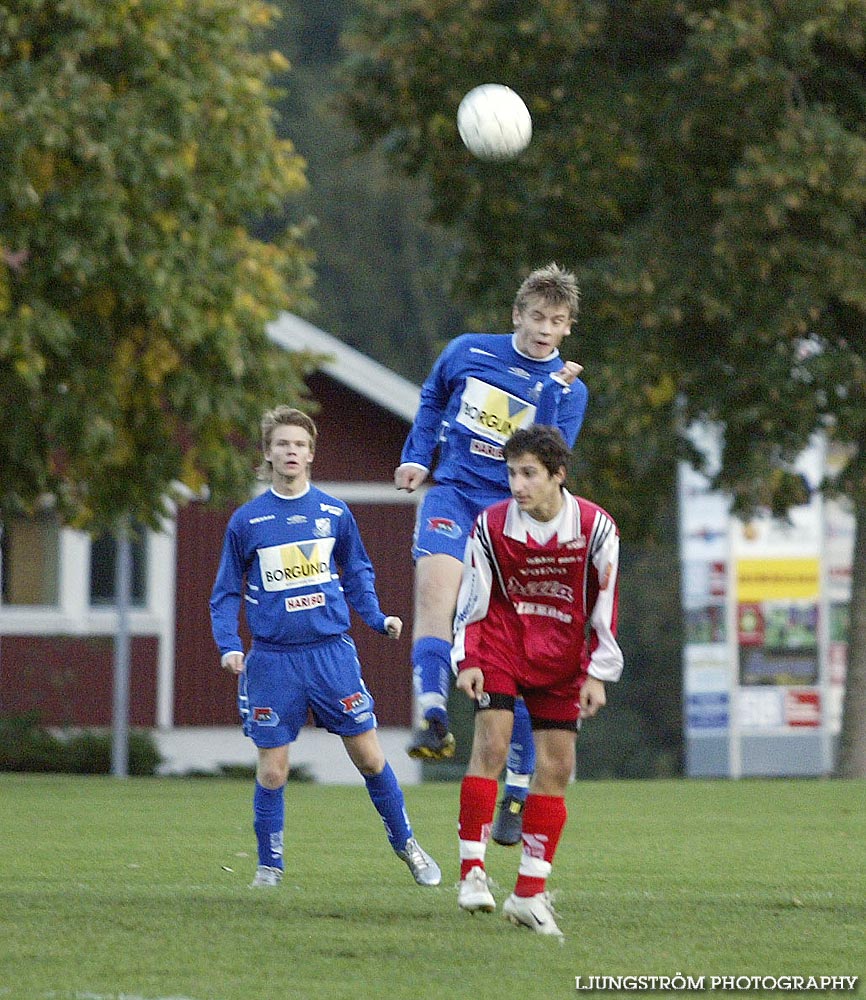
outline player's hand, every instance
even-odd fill
[[[396,469],[394,475],[394,480],[396,488],[411,493],[420,486],[427,478],[427,470],[411,464],[403,464]]]
[[[571,361],[566,361],[563,368],[554,374],[556,378],[565,384],[570,385],[576,381],[584,369],[579,363]]]
[[[580,692],[580,710],[581,718],[590,718],[596,715],[598,711],[606,705],[606,692],[604,684],[601,680],[590,676],[586,678]]]
[[[459,672],[457,676],[456,685],[457,689],[462,691],[472,700],[476,702],[480,701],[484,696],[484,676],[481,668],[468,668]]]
[[[385,620],[385,626],[387,637],[394,639],[399,639],[402,631],[403,624],[401,619],[396,616],[388,616]]]
[[[232,674],[237,675],[241,674],[244,669],[244,655],[239,652],[231,652],[224,655],[221,660],[221,666]]]

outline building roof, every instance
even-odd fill
[[[332,378],[410,423],[414,420],[420,397],[420,387],[303,319],[291,313],[281,313],[277,320],[267,326],[270,339],[287,350],[328,356],[319,367]]]

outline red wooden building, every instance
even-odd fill
[[[272,339],[286,349],[328,356],[307,382],[321,409],[314,415],[321,435],[312,474],[317,485],[350,503],[375,568],[383,611],[404,618],[404,637],[396,644],[357,621],[353,632],[381,726],[408,727],[411,723],[411,673],[409,652],[413,597],[410,546],[418,498],[395,491],[392,476],[418,402],[418,387],[301,319],[286,313],[268,329]],[[58,525],[49,517],[2,526],[2,602],[0,606],[0,714],[37,709],[46,725],[108,726],[111,721],[113,636],[117,623],[111,600],[113,553],[110,546]],[[236,726],[235,681],[221,669],[210,632],[208,600],[230,511],[216,510],[201,502],[190,502],[161,533],[147,533],[135,550],[134,595],[130,623],[132,637],[131,724],[167,730],[177,727]]]

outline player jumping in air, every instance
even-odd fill
[[[569,446],[573,446],[583,420],[588,393],[580,379],[581,365],[563,360],[558,349],[578,316],[579,292],[574,275],[552,263],[531,273],[518,289],[512,308],[513,334],[464,334],[446,346],[422,388],[420,405],[395,474],[396,487],[412,492],[426,480],[436,458],[434,481],[418,513],[413,550],[415,561],[415,612],[412,657],[416,703],[420,718],[407,751],[411,757],[435,761],[453,756],[455,742],[450,730],[446,706],[451,677],[450,660],[453,622],[464,549],[476,515],[487,506],[508,496],[508,480],[501,448],[515,431],[537,423],[558,427]],[[517,702],[504,796],[492,838],[505,845],[520,841],[521,814],[534,764],[535,754],[529,718],[522,703]]]

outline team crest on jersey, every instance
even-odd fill
[[[264,548],[258,550],[259,562],[264,589],[270,592],[288,590],[312,584],[322,584],[330,581],[331,577],[330,561],[335,539],[329,538],[313,539]]]
[[[536,407],[531,403],[473,377],[468,377],[461,399],[457,421],[475,434],[479,434],[502,445],[519,429],[528,427],[534,422]]]
[[[427,520],[428,530],[442,534],[455,539],[461,536],[462,530],[458,524],[452,519],[441,517],[432,517]]]
[[[252,719],[255,724],[262,727],[276,727],[279,722],[279,717],[272,707],[254,707],[252,710]]]
[[[330,518],[325,517],[321,518],[315,518],[314,533],[317,537],[328,537],[332,534]]]

